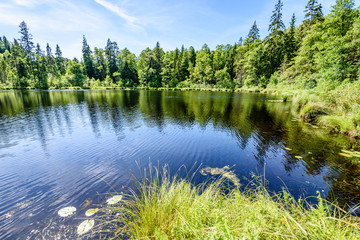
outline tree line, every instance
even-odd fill
[[[40,88],[38,89],[79,87],[88,88],[107,87],[194,88],[222,88],[233,89],[243,87],[271,87],[290,86],[308,89],[333,89],[341,84],[360,80],[360,26],[359,9],[355,8],[355,0],[336,0],[329,14],[324,17],[321,4],[316,0],[309,0],[305,8],[305,19],[297,27],[295,13],[287,27],[282,18],[283,1],[278,0],[271,15],[267,36],[261,39],[256,22],[251,26],[248,36],[234,44],[218,45],[215,50],[211,50],[206,43],[197,51],[192,47],[172,50],[165,52],[157,42],[153,49],[145,48],[138,57],[126,48],[120,50],[116,42],[108,39],[105,48],[91,48],[83,35],[82,60],[63,58],[61,48],[56,44],[55,55],[48,43],[44,52],[39,44],[34,45],[32,36],[24,20],[20,25],[20,38],[11,42],[4,36],[0,38],[0,88]]]

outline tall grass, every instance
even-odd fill
[[[297,201],[286,191],[273,195],[269,194],[261,181],[251,181],[248,190],[243,191],[231,184],[224,178],[219,178],[204,184],[195,186],[188,180],[169,176],[165,167],[160,173],[155,169],[148,176],[143,176],[142,180],[137,180],[138,189],[125,197],[124,201],[111,209],[114,213],[112,223],[121,223],[114,231],[116,236],[127,237],[133,239],[360,239],[359,219],[347,213],[343,210],[317,196],[319,204],[311,205],[302,200]]]

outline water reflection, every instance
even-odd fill
[[[336,154],[353,144],[346,138],[324,134],[323,130],[304,126],[293,117],[291,103],[270,102],[271,96],[248,94],[201,92],[112,91],[10,91],[0,93],[0,217],[0,238],[10,237],[19,234],[15,227],[24,226],[30,222],[40,222],[45,218],[52,215],[60,207],[71,203],[80,206],[84,201],[111,190],[108,184],[120,191],[129,184],[128,170],[137,170],[136,160],[142,161],[145,166],[149,158],[160,164],[168,163],[174,172],[183,164],[190,168],[196,162],[211,167],[234,166],[235,173],[240,177],[249,177],[251,172],[267,175],[270,190],[278,191],[285,184],[296,197],[303,195],[315,195],[316,191],[321,191],[330,198],[336,197],[342,204],[351,204],[358,203],[360,196],[360,165]],[[20,210],[16,204],[29,200],[32,204]],[[3,217],[12,210],[15,214],[11,218]],[[198,176],[197,180],[201,181],[202,177]]]

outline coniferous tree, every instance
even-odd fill
[[[247,39],[245,40],[245,44],[249,45],[250,44],[254,43],[255,41],[256,40],[260,38],[259,29],[258,29],[256,21],[255,20],[249,32]]]
[[[38,42],[35,49],[35,53],[39,56],[42,57],[44,54],[44,52],[42,51],[39,43]]]
[[[294,13],[291,19],[290,25],[285,35],[284,45],[285,49],[284,48],[285,53],[285,57],[287,61],[291,61],[295,56],[296,50],[297,50],[297,46],[295,36],[295,26],[296,20],[295,13]]]
[[[87,43],[87,39],[86,41],[85,35],[83,35],[83,39],[82,52],[83,60],[84,62],[86,75],[90,78],[93,78],[95,75],[94,67],[93,62],[93,60],[91,56],[92,52],[89,45]]]
[[[118,47],[116,42],[111,42],[110,38],[109,40],[108,38],[107,44],[105,48],[105,53],[107,60],[108,71],[108,76],[115,82],[118,80],[116,76],[115,76],[118,71],[118,67],[116,61],[116,60],[118,53]]]
[[[237,45],[242,46],[243,46],[243,38],[241,36],[237,44]]]
[[[52,50],[48,43],[47,42],[46,51],[46,56],[49,58],[53,58]]]
[[[351,27],[354,21],[358,16],[359,12],[355,9],[354,8],[355,5],[354,0],[336,0],[336,4],[332,7],[331,14],[328,16],[332,19],[332,23],[335,27],[336,25],[336,29],[343,37]]]
[[[317,0],[309,0],[305,8],[305,17],[304,21],[310,24],[311,25],[315,23],[316,21],[323,20],[322,5],[317,2]]]
[[[5,36],[4,35],[2,40],[4,44],[5,50],[9,50],[7,51],[11,52],[11,45]]]
[[[66,71],[65,66],[65,62],[63,57],[62,56],[62,52],[58,44],[56,46],[55,57],[56,67],[58,70],[60,74],[60,75],[64,75]]]
[[[265,78],[269,78],[280,66],[283,60],[284,56],[283,30],[285,26],[282,19],[282,10],[283,4],[281,0],[278,0],[270,20],[269,29],[267,30],[271,31],[266,41],[265,50],[267,51],[267,55],[269,59],[269,65],[265,74]]]
[[[29,30],[27,27],[26,23],[23,21],[19,24],[20,29],[19,33],[21,34],[20,40],[19,38],[20,44],[24,49],[26,53],[27,54],[29,55],[32,51],[34,47],[32,40],[32,36],[29,32]]]
[[[273,11],[273,15],[271,16],[269,28],[268,30],[271,31],[272,34],[277,34],[277,33],[285,28],[285,26],[282,20],[282,12],[283,2],[282,4],[281,0],[278,0],[278,2],[275,6],[275,10]]]
[[[161,85],[161,80],[162,62],[162,57],[164,54],[159,42],[157,42],[155,47],[153,50],[153,56],[154,56],[153,60],[151,64],[153,69],[154,69],[153,79],[152,83],[153,87],[160,87]]]

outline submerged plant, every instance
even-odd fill
[[[200,170],[200,173],[205,176],[209,175],[207,174],[214,175],[221,175],[222,177],[227,179],[231,181],[236,187],[241,187],[240,180],[233,171],[230,171],[230,166],[226,166],[222,168],[216,168],[206,167]]]

